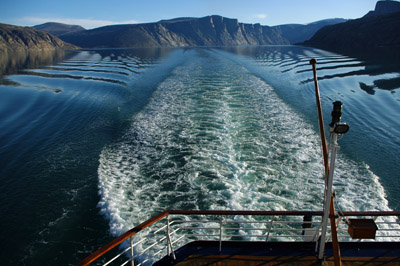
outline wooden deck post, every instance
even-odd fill
[[[330,172],[328,160],[328,147],[327,147],[325,131],[324,127],[322,111],[320,97],[318,81],[316,69],[316,65],[317,61],[315,59],[311,59],[309,63],[312,65],[313,74],[314,80],[316,101],[317,107],[319,125],[321,141],[323,155],[323,159],[325,171],[326,180],[325,184],[328,185],[329,173]],[[337,236],[337,232],[335,218],[335,211],[333,199],[331,195],[329,212],[331,228],[331,232],[335,262],[335,266],[342,266],[341,262],[339,245]]]

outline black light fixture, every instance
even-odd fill
[[[344,122],[339,122],[334,124],[334,132],[338,134],[344,134],[348,131],[350,127],[349,124],[348,124]]]
[[[334,129],[332,130],[337,134],[343,134],[347,132],[348,131],[350,127],[347,123],[341,122],[341,111],[343,103],[339,101],[335,101],[334,103],[333,101],[333,110],[331,114],[332,116],[332,120],[329,126]]]
[[[341,118],[341,111],[343,103],[339,101],[335,101],[334,103],[333,101],[333,111],[331,112],[332,120],[330,124],[329,125],[330,127],[334,127],[335,124],[340,122]]]

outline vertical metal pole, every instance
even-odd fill
[[[318,82],[316,70],[316,63],[317,63],[315,59],[311,59],[310,62],[313,72],[315,89],[317,108],[319,121],[319,125],[322,144],[323,158],[325,170],[325,178],[326,176],[325,185],[326,187],[325,192],[325,196],[324,213],[322,227],[323,232],[321,236],[319,259],[322,259],[324,254],[325,243],[327,226],[327,222],[330,210],[334,211],[330,214],[335,216],[334,209],[333,200],[331,199],[332,195],[332,186],[333,172],[328,164],[328,149],[326,144],[326,140],[320,99]],[[331,220],[331,228],[335,227],[332,231],[333,242],[336,247],[337,251],[339,248],[336,231],[336,225],[333,218],[333,225]],[[335,133],[333,145],[334,152],[332,149],[331,157],[335,157],[336,153],[337,138],[337,134]],[[335,261],[335,265],[341,265],[340,253],[335,251],[334,253]],[[334,164],[334,159],[331,158],[331,165],[333,170]],[[332,206],[328,205],[332,203]],[[340,122],[340,115],[339,120]]]
[[[131,266],[134,266],[133,249],[133,243],[132,245],[133,241],[132,237],[130,237],[130,250],[131,262]]]
[[[167,256],[171,255],[170,254],[170,247],[169,243],[170,239],[169,240],[170,232],[169,220],[169,216],[168,214],[166,218],[167,224],[167,233],[166,237],[167,243]]]
[[[166,219],[167,221],[167,254],[169,257],[172,252],[172,256],[175,261],[176,259],[176,258],[172,244],[170,236],[170,225],[169,214]]]
[[[270,232],[271,231],[274,219],[274,215],[273,215],[269,224],[269,228],[266,238],[266,242],[267,242],[269,238]]]
[[[219,252],[221,255],[222,249],[222,228],[223,218],[221,215],[220,222],[220,226],[219,241]]]
[[[331,231],[332,243],[334,256],[334,260],[335,266],[340,266],[342,265],[340,251],[338,239],[337,234],[337,230],[335,217],[335,213],[334,200],[333,195],[331,196],[330,205],[330,215]]]
[[[336,133],[332,133],[332,137],[331,152],[330,171],[329,171],[325,201],[324,206],[324,211],[322,225],[322,230],[320,246],[318,258],[323,260],[325,246],[327,227],[330,210],[331,199],[332,195],[333,176],[336,154],[337,150],[339,147],[337,144],[337,135]],[[331,227],[333,226],[335,225],[331,225]]]

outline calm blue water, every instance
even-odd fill
[[[200,209],[321,210],[324,182],[311,67],[307,62],[312,58],[317,58],[322,102],[327,128],[333,101],[344,101],[342,120],[351,124],[351,130],[341,139],[334,184],[342,210],[379,210],[400,209],[400,66],[395,63],[359,59],[310,48],[287,46],[263,47],[89,50],[47,55],[10,56],[10,60],[2,58],[4,73],[0,87],[0,260],[7,265],[72,265],[119,234],[160,211],[167,209]]]

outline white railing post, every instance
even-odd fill
[[[222,230],[223,216],[221,216],[220,221],[220,226],[219,230],[220,228],[219,237],[219,253],[223,252],[222,251]]]
[[[170,234],[169,219],[169,214],[166,218],[167,224],[167,233],[166,238],[167,244],[166,242],[167,248],[167,256],[171,255],[170,254],[169,236]]]
[[[131,262],[131,266],[134,266],[133,249],[133,243],[132,245],[133,241],[132,237],[130,237],[130,250]]]
[[[168,214],[166,218],[167,222],[167,237],[166,235],[167,241],[167,254],[169,257],[172,252],[172,256],[175,261],[176,259],[176,258],[172,244],[170,236],[170,221],[169,216]]]
[[[272,229],[273,222],[274,220],[274,216],[276,215],[273,215],[269,224],[269,228],[267,233],[266,240],[264,241],[268,242],[269,237],[271,229]]]
[[[322,230],[320,242],[319,253],[318,258],[321,259],[324,257],[325,245],[326,239],[326,235],[328,224],[328,220],[330,213],[330,204],[332,195],[333,177],[336,156],[337,150],[341,149],[340,148],[337,143],[337,134],[333,132],[332,131],[331,146],[331,151],[330,156],[331,154],[330,163],[330,168],[327,183],[326,193],[325,195],[324,212],[322,222]]]

